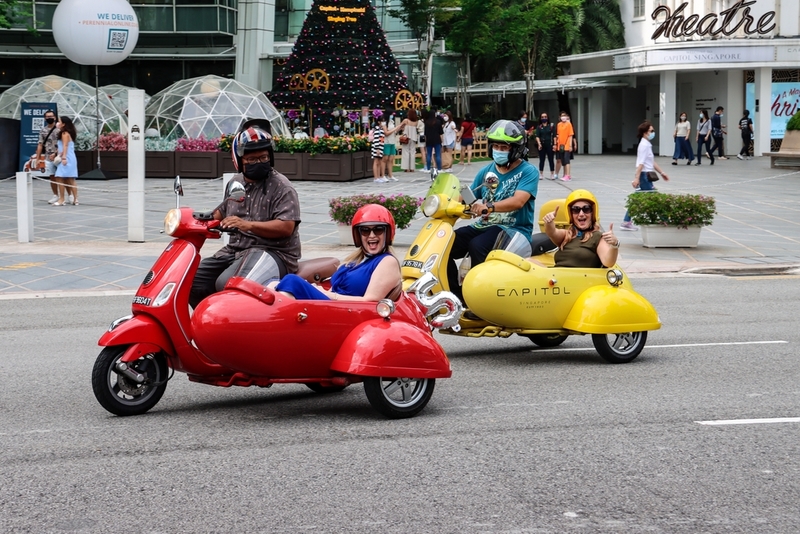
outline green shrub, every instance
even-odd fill
[[[797,131],[795,130],[800,130],[800,111],[796,112],[787,123],[785,129],[788,131],[792,130]]]
[[[690,226],[708,226],[712,224],[716,209],[714,198],[702,195],[680,194],[672,194],[656,192],[642,192],[630,195],[626,204],[633,223],[637,225],[659,225],[686,228]]]

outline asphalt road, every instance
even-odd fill
[[[432,401],[416,419],[387,421],[372,410],[359,384],[333,395],[319,396],[298,385],[222,389],[190,383],[177,374],[160,403],[147,415],[131,418],[110,417],[94,399],[89,382],[98,338],[111,320],[128,312],[129,297],[36,299],[0,302],[4,318],[0,333],[0,531],[5,532],[547,532],[795,532],[800,521],[800,451],[798,422],[710,426],[696,421],[800,417],[800,373],[797,362],[800,285],[798,277],[729,278],[684,276],[635,279],[635,285],[658,309],[665,327],[651,334],[643,355],[628,365],[608,365],[597,356],[588,337],[569,338],[559,349],[537,349],[525,338],[473,340],[439,336],[454,366],[454,378],[438,381]]]

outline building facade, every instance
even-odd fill
[[[569,76],[563,80],[576,89],[572,94],[578,112],[579,138],[587,139],[587,153],[600,153],[611,146],[626,151],[635,150],[637,125],[647,118],[657,128],[657,142],[653,144],[661,155],[672,155],[674,147],[672,134],[680,112],[687,112],[694,130],[699,111],[706,108],[711,115],[719,105],[725,108],[723,123],[727,125],[726,152],[734,155],[741,147],[738,122],[746,108],[754,122],[754,154],[759,155],[777,148],[783,135],[783,127],[800,103],[800,3],[796,0],[628,0],[620,3],[622,17],[625,24],[627,48],[557,58],[569,66]],[[591,89],[597,83],[614,84],[611,88]]]

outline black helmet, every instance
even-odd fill
[[[243,168],[241,159],[245,154],[259,151],[268,150],[269,152],[270,165],[274,167],[274,152],[271,131],[271,126],[268,120],[264,119],[252,119],[245,122],[235,136],[232,145],[231,153],[234,164],[237,170],[241,172]]]
[[[527,135],[523,127],[517,122],[505,120],[498,120],[490,126],[487,132],[487,138],[490,144],[491,149],[491,142],[505,143],[510,145],[509,158],[507,166],[509,166],[515,161],[524,157],[528,153],[527,142]]]

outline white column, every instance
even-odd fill
[[[34,238],[32,178],[30,172],[16,172],[17,209],[18,242],[32,242]]]
[[[139,89],[130,89],[128,93],[128,230],[128,242],[144,242],[145,212],[145,155],[144,132],[145,120],[144,91]]]
[[[271,70],[268,79],[262,69],[267,65],[271,66],[271,60],[261,59],[263,55],[272,54],[274,45],[275,7],[274,0],[239,0],[237,16],[236,57],[235,79],[240,82],[250,87],[263,91],[271,89]]]
[[[671,157],[674,151],[675,144],[672,135],[676,121],[676,71],[664,71],[660,73],[659,96],[659,123],[657,127],[657,138],[658,142],[659,156]]]
[[[754,155],[759,156],[770,151],[771,131],[771,122],[772,114],[771,110],[772,100],[772,68],[757,68],[755,71],[755,98],[757,103],[756,110],[751,110],[751,116],[755,113],[753,120],[754,136]]]
[[[590,91],[590,95],[588,99],[587,128],[586,128],[588,140],[588,154],[602,154],[603,128],[603,103],[605,90],[594,89]]]

